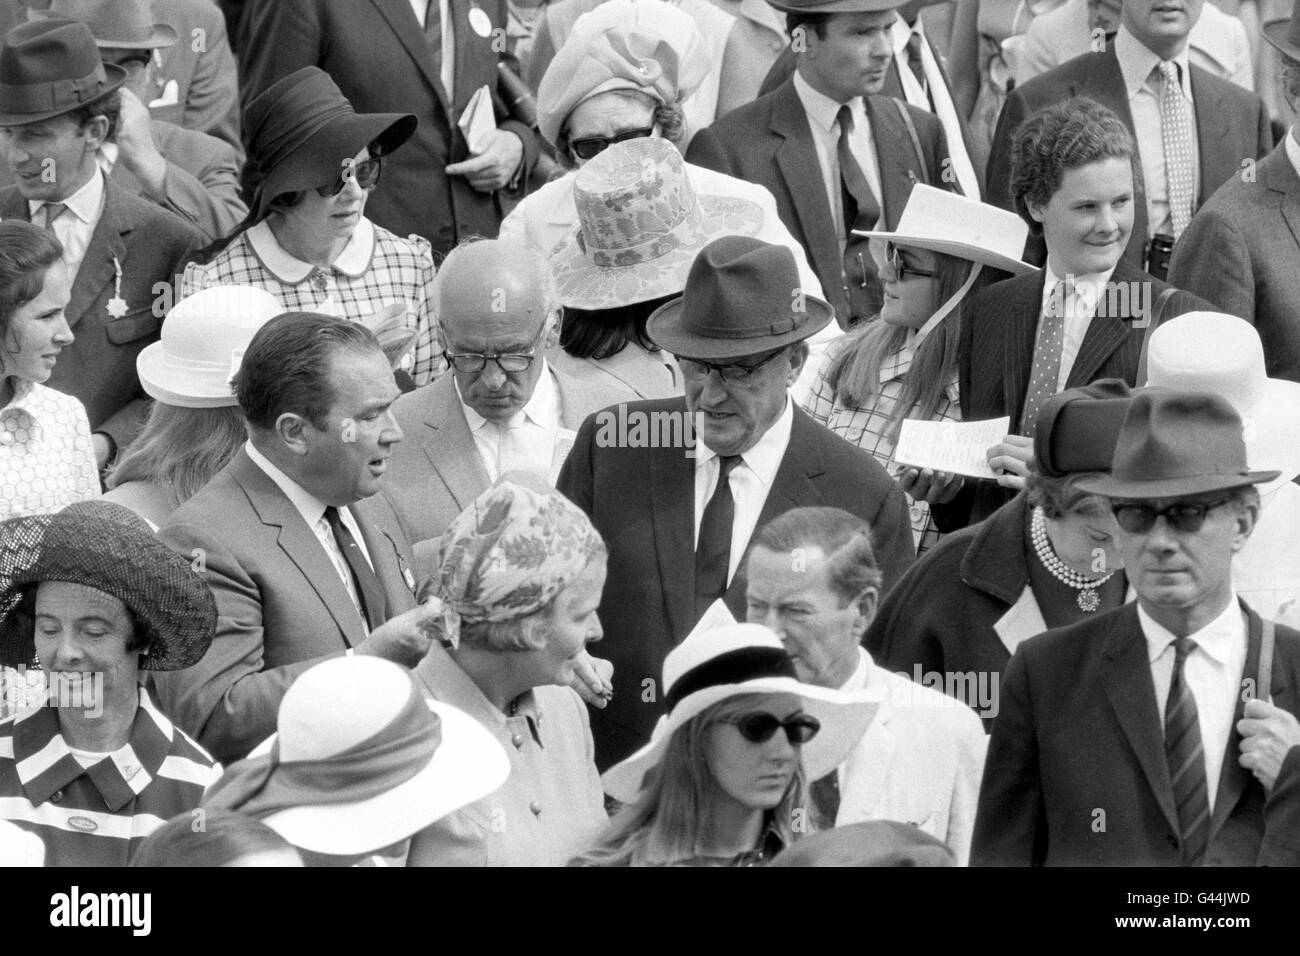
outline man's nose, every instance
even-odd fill
[[[480,375],[480,379],[488,390],[495,392],[502,390],[508,382],[508,377],[495,359],[488,359]]]
[[[389,445],[399,443],[404,439],[404,433],[391,406],[385,413],[385,419],[380,438],[381,443]]]

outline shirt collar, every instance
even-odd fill
[[[1083,301],[1085,313],[1091,314],[1095,309],[1102,296],[1105,285],[1110,279],[1114,271],[1114,267],[1104,272],[1071,276],[1077,293]],[[1050,263],[1050,259],[1044,267],[1045,278],[1041,305],[1045,308],[1057,284],[1066,277],[1057,275]]]
[[[545,358],[541,356],[542,372],[528,402],[513,416],[508,425],[527,420],[540,427],[552,431],[558,428],[556,413],[556,391],[551,369]],[[471,432],[476,432],[491,423],[465,403],[461,395],[458,382],[453,378],[456,393]]]
[[[1122,24],[1113,41],[1116,55],[1129,99],[1133,98],[1149,80],[1152,72],[1161,62],[1160,58],[1129,32]],[[1189,44],[1184,44],[1183,49],[1172,60],[1179,65],[1180,86],[1186,99],[1191,100]]]
[[[842,104],[814,89],[796,69],[793,78],[794,87],[810,119],[824,132],[838,132],[837,115]],[[853,113],[855,125],[859,128],[866,128],[863,124],[868,122],[862,97],[855,97],[847,103]]]
[[[85,224],[95,222],[99,214],[104,195],[104,177],[97,165],[95,172],[86,183],[72,194],[61,201],[66,208]],[[28,200],[29,218],[35,223],[37,212],[48,202],[41,200]]]
[[[1204,652],[1217,663],[1224,664],[1230,659],[1233,643],[1244,644],[1247,638],[1246,624],[1238,597],[1234,591],[1224,611],[1213,620],[1196,632],[1189,635]],[[1139,601],[1137,605],[1139,621],[1146,640],[1149,660],[1153,662],[1162,655],[1172,642],[1176,640],[1176,636],[1153,619]]]
[[[313,531],[325,513],[326,505],[278,468],[257,449],[250,440],[246,442],[244,448],[249,457],[277,486],[283,492]]]
[[[445,648],[435,643],[414,670],[415,677],[430,691],[433,698],[461,709],[484,725],[507,735],[511,734],[510,718],[491,703],[465,671],[455,662]],[[532,735],[539,746],[545,747],[539,732],[544,717],[533,690],[529,690],[514,701],[515,718],[526,718]]]
[[[248,230],[247,235],[250,246],[261,264],[279,280],[287,284],[297,284],[305,280],[316,270],[315,266],[294,257],[281,246],[267,221],[264,220]],[[330,269],[356,279],[369,270],[375,243],[375,227],[366,217],[362,216],[343,250],[331,264]]]
[[[742,453],[743,462],[758,478],[766,489],[771,487],[789,444],[793,420],[793,405],[787,394],[785,406],[777,421],[762,435],[754,446]],[[696,447],[696,468],[703,467],[718,455],[700,440]]]

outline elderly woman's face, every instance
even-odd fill
[[[307,189],[295,205],[279,213],[282,228],[294,235],[310,238],[310,245],[350,238],[360,221],[370,191],[362,187],[354,175],[343,176],[343,188],[334,196],[321,196],[317,189]],[[369,149],[363,147],[352,159],[353,166],[370,159]],[[320,183],[321,187],[338,185],[334,183]],[[340,163],[340,176],[344,168]]]
[[[584,651],[588,643],[600,640],[603,632],[597,613],[606,577],[606,559],[601,555],[590,561],[579,575],[556,597],[549,622],[549,636],[546,648],[540,653],[545,671],[538,683],[567,685],[573,680],[575,659]]]
[[[133,623],[127,607],[119,598],[85,585],[47,580],[39,585],[36,598],[34,640],[43,671],[61,676],[50,687],[61,694],[57,705],[85,711],[87,716],[97,716],[100,709],[110,712],[136,700],[139,671],[139,650],[126,650],[134,635]]]
[[[1107,502],[1098,496],[1088,496],[1072,506],[1068,512],[1054,519],[1049,519],[1049,538],[1058,557],[1080,572],[1095,576],[1114,571],[1124,566],[1124,558],[1120,546],[1118,525]]]
[[[704,730],[704,757],[710,774],[716,786],[715,802],[730,803],[744,810],[768,810],[778,806],[789,789],[799,766],[802,744],[791,744],[785,731],[779,728],[766,741],[754,742],[746,739],[735,722],[755,714],[768,714],[784,722],[802,713],[802,702],[797,696],[790,694],[747,695],[745,709],[740,713],[715,722]]]
[[[653,128],[655,105],[648,97],[623,91],[607,91],[583,101],[570,113],[565,125],[572,159],[579,166],[598,153],[602,147],[595,140],[610,141],[622,135]]]

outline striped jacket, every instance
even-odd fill
[[[47,866],[125,866],[140,841],[170,818],[197,808],[205,788],[219,776],[220,769],[203,749],[162,714],[143,689],[127,745],[85,769],[60,734],[57,709],[50,707],[28,708],[0,723],[0,817],[42,838]]]

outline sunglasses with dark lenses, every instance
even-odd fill
[[[627,130],[610,137],[593,137],[574,140],[570,140],[570,150],[576,159],[584,161],[590,160],[602,152],[612,144],[640,138],[646,138],[652,135],[654,127]]]
[[[916,268],[905,263],[901,249],[893,243],[886,243],[886,258],[896,274],[898,281],[902,281],[909,275],[930,278],[936,274],[932,271]]]
[[[706,378],[710,372],[716,371],[724,382],[735,384],[747,380],[759,369],[784,353],[786,349],[782,348],[774,352],[753,365],[745,365],[736,363],[724,364],[717,364],[689,358],[678,358],[678,365],[685,376],[694,379]]]
[[[735,717],[727,722],[735,725],[742,736],[748,741],[755,743],[763,743],[769,741],[779,729],[784,729],[788,742],[792,745],[804,744],[812,740],[820,729],[820,722],[815,718],[806,714],[800,714],[783,721],[770,713],[756,712]]]
[[[1193,533],[1200,530],[1209,511],[1235,500],[1230,497],[1208,502],[1179,502],[1160,509],[1141,504],[1116,504],[1112,509],[1118,524],[1124,531],[1134,534],[1145,534],[1153,528],[1158,517],[1163,516],[1171,527],[1180,532]]]
[[[338,195],[345,187],[348,178],[354,178],[362,189],[369,189],[374,187],[379,181],[382,168],[382,157],[374,157],[350,166],[330,185],[316,188],[318,193],[322,198],[330,198]]]

